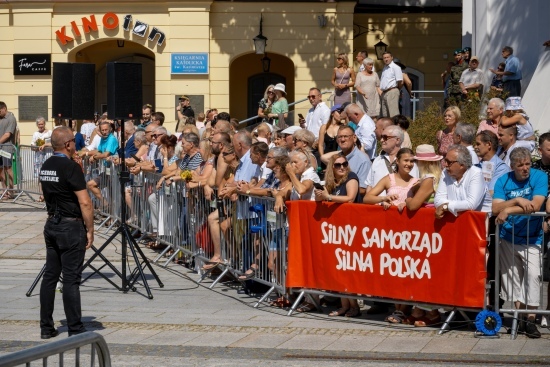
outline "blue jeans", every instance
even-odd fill
[[[46,265],[40,289],[40,326],[42,333],[49,333],[55,330],[53,318],[55,295],[55,289],[61,273],[63,273],[63,302],[69,333],[79,333],[86,330],[81,320],[81,301],[79,289],[87,242],[86,229],[82,220],[72,220],[63,218],[57,225],[52,219],[48,219],[44,228],[44,236],[47,250],[46,257]]]

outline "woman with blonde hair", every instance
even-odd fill
[[[346,102],[351,102],[351,96],[350,87],[353,87],[355,82],[355,71],[349,67],[349,63],[347,55],[344,53],[339,53],[337,57],[337,66],[333,70],[331,81],[332,85],[335,87],[334,96],[334,104],[342,104]]]
[[[323,189],[314,189],[316,201],[327,201],[339,203],[360,203],[359,186],[359,178],[350,168],[349,163],[344,155],[340,154],[334,154],[330,159],[327,165],[327,169],[325,175],[325,185]],[[359,317],[361,314],[357,299],[341,297],[341,301],[342,307],[328,314],[330,316]]]
[[[442,172],[440,161],[444,158],[436,154],[433,146],[426,144],[418,146],[414,157],[417,163],[420,178],[417,184],[411,190],[412,195],[405,200],[406,206],[408,211],[415,211],[422,207],[434,207],[433,201]],[[435,324],[441,321],[441,317],[438,310],[428,306],[416,305],[413,309],[410,315],[402,320],[402,324],[412,325],[419,327],[423,327]]]
[[[261,119],[262,117],[262,122],[268,122],[269,118],[268,116],[272,109],[272,104],[278,99],[274,90],[275,85],[271,84],[265,89],[264,96],[259,102],[258,115]]]
[[[453,136],[456,126],[460,119],[461,115],[460,109],[456,106],[451,106],[446,109],[444,113],[445,129],[439,130],[436,134],[436,136],[438,147],[437,151],[439,155],[445,156],[450,146],[453,145]]]

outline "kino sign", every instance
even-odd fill
[[[139,20],[133,21],[133,27],[129,28],[132,22],[132,15],[126,15],[124,18],[123,29],[126,31],[130,31],[134,34],[144,38],[150,25]],[[94,15],[90,15],[90,17],[81,17],[82,23],[81,29],[84,33],[89,34],[91,31],[98,32],[98,24]],[[119,26],[119,18],[115,13],[109,12],[104,15],[102,19],[103,27],[110,30],[115,29]],[[63,46],[75,39],[67,34],[66,26],[64,26],[55,32],[58,40],[59,40]],[[157,46],[161,46],[164,42],[166,37],[164,33],[155,27],[148,33],[148,40],[153,41],[158,34]],[[74,36],[74,37],[81,38],[81,33],[75,21],[71,21],[71,30]]]

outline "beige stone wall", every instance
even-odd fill
[[[273,60],[271,70],[284,75],[294,83],[289,83],[289,102],[304,98],[312,85],[327,91],[331,89],[330,80],[337,52],[346,52],[353,61],[354,51],[367,47],[372,56],[376,33],[370,33],[353,39],[353,22],[374,28],[382,27],[386,33],[385,42],[408,65],[425,73],[425,89],[439,89],[439,75],[445,66],[444,53],[452,60],[452,50],[460,44],[461,14],[353,15],[354,2],[314,3],[267,3],[215,2],[208,0],[173,2],[102,2],[92,3],[77,0],[73,3],[67,1],[30,3],[25,1],[15,1],[0,4],[0,99],[6,102],[10,111],[19,117],[18,96],[25,95],[48,96],[49,106],[48,114],[51,115],[51,77],[13,77],[12,53],[51,53],[53,62],[109,60],[121,56],[121,50],[114,50],[113,40],[122,39],[127,40],[124,52],[131,54],[141,53],[154,58],[155,107],[167,116],[168,128],[174,128],[173,116],[174,96],[182,94],[204,95],[205,108],[215,107],[241,119],[247,116],[247,77],[261,71],[260,55],[254,55],[253,39],[259,32],[259,14],[263,14],[263,33],[268,39],[267,52]],[[210,69],[208,75],[170,75],[170,55],[174,52],[210,52]],[[123,30],[122,23],[126,13],[159,29],[168,37],[165,44],[161,46]],[[65,26],[67,35],[72,35],[70,22],[75,20],[83,36],[64,46],[56,39],[55,31]],[[95,14],[99,30],[90,34],[83,34],[81,18]],[[102,18],[107,11],[116,13],[120,23],[116,30],[103,29]],[[23,142],[28,142],[35,129],[34,122],[20,121]],[[296,112],[305,113],[310,106],[307,101],[296,106]],[[322,29],[318,24],[317,16],[327,16],[327,25]],[[243,56],[248,56],[251,62],[249,67],[241,62],[232,63]],[[104,47],[100,56],[96,52]]]

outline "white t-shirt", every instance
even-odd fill
[[[298,194],[295,188],[293,188],[291,193],[290,200],[306,200],[315,201],[314,188],[312,186],[311,190],[302,195]],[[315,183],[320,183],[319,176],[314,172],[313,167],[309,167],[300,177],[300,182],[303,182],[307,180],[311,180]]]

